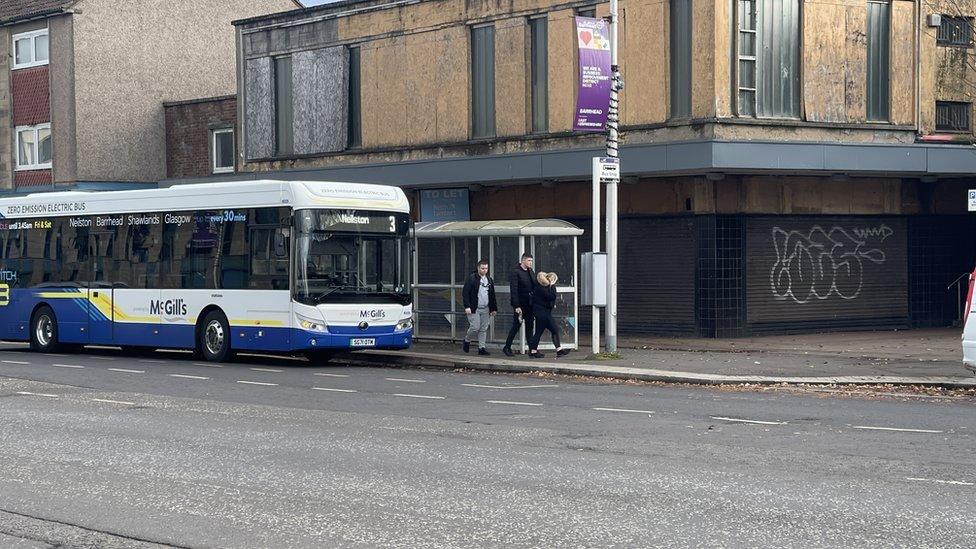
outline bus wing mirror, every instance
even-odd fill
[[[284,232],[280,230],[275,232],[274,241],[274,249],[276,257],[283,257],[287,255],[286,236]]]

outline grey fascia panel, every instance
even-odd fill
[[[924,147],[915,146],[867,145],[824,145],[825,161],[824,169],[828,171],[838,171],[855,172],[859,171],[897,173],[923,173],[926,168],[926,151]]]
[[[663,153],[665,157],[665,162],[649,167],[650,171],[679,171],[708,170],[713,167],[715,142],[685,142],[662,145],[652,145],[646,148],[644,157],[650,160]],[[626,165],[622,165],[624,173],[631,170]]]
[[[588,177],[592,170],[592,158],[605,155],[605,150],[599,149],[579,149],[571,151],[562,151],[550,153],[536,153],[539,158],[540,173],[538,178],[547,179],[560,179],[571,178]]]
[[[825,164],[823,146],[819,144],[800,144],[749,142],[714,142],[712,169],[745,170],[777,170],[798,171],[823,170]]]
[[[927,148],[927,159],[926,173],[939,174],[971,174],[976,173],[976,148],[971,147],[947,146],[933,146]]]

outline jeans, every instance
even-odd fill
[[[469,322],[469,328],[464,338],[466,342],[470,342],[476,337],[478,342],[479,348],[486,348],[487,334],[490,323],[491,316],[488,307],[478,309],[472,313],[466,315]]]
[[[518,334],[523,320],[526,328],[526,337],[527,341],[531,341],[534,332],[535,318],[531,306],[521,306],[522,312],[522,319],[520,322],[518,313],[513,313],[513,323],[506,340],[505,347],[510,349],[515,338]]]
[[[536,328],[532,337],[529,343],[530,350],[538,350],[538,346],[543,334],[547,329],[550,332],[554,346],[559,350],[560,346],[559,329],[551,315],[552,314],[536,317]]]

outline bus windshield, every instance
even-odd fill
[[[391,303],[409,304],[410,247],[408,237],[409,217],[405,214],[350,210],[300,210],[295,212],[296,227],[295,270],[295,301],[311,305],[332,302]]]

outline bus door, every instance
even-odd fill
[[[112,344],[114,339],[114,324],[115,316],[113,280],[115,273],[112,267],[115,263],[113,258],[115,242],[115,231],[94,231],[90,234],[91,250],[91,257],[93,262],[92,275],[92,281],[88,288],[90,313],[89,314],[89,323],[90,343],[95,344]]]

